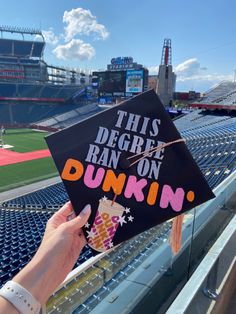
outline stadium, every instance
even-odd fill
[[[199,101],[190,104],[190,109],[174,119],[174,124],[186,142],[188,148],[213,191],[216,197],[185,214],[182,229],[182,247],[178,254],[173,255],[170,247],[169,240],[172,224],[171,220],[146,231],[107,252],[94,256],[89,246],[85,246],[73,270],[50,298],[46,305],[45,313],[176,313],[206,313],[210,310],[214,313],[222,313],[221,295],[229,296],[231,275],[235,272],[235,253],[236,222],[235,218],[236,164],[236,128],[235,105],[236,85],[231,82],[222,82],[203,96]],[[11,115],[12,99],[0,104],[1,129],[0,168],[0,211],[1,215],[0,234],[0,282],[1,286],[10,279],[30,261],[40,244],[48,219],[69,199],[43,138],[48,134],[66,128],[104,110],[104,108],[85,96],[85,89],[80,89],[78,94],[71,93],[70,100],[77,100],[70,105],[60,104],[53,98],[55,103],[48,108],[48,104],[34,103],[34,109],[29,108],[29,103],[19,109],[19,104],[14,104],[15,116],[23,117],[12,124]],[[170,65],[167,55],[161,66],[161,73]],[[33,113],[40,107],[40,114]],[[168,95],[162,94],[169,100]]]
[[[89,80],[89,75],[67,68],[57,67],[52,65],[48,65],[44,60],[44,52],[46,44],[44,37],[41,31],[37,29],[33,29],[14,27],[0,26],[0,31],[2,35],[0,41],[1,45],[0,52],[0,123],[10,124],[23,123],[27,124],[37,120],[41,120],[57,114],[67,112],[68,108],[67,104],[69,103],[71,109],[76,109],[81,99],[80,95],[84,93]],[[20,35],[24,39],[18,39]]]

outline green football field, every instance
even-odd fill
[[[33,160],[5,166],[0,166],[0,192],[2,192],[20,186],[25,185],[42,180],[58,175],[58,173],[53,161],[51,157]],[[35,131],[28,129],[7,129],[6,133],[3,137],[4,144],[15,146],[10,149],[21,153],[44,149],[48,148],[44,139],[44,137],[49,133]]]
[[[0,192],[12,189],[20,186],[25,185],[52,177],[58,175],[57,171],[52,158],[41,158],[43,159],[34,160],[6,166],[0,166]]]
[[[8,129],[7,128],[6,133],[3,137],[4,144],[12,145],[14,147],[10,149],[17,152],[26,152],[44,149],[47,149],[47,146],[44,137],[50,133],[45,132],[41,132],[35,131],[31,129]]]

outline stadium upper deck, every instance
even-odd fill
[[[189,104],[192,107],[209,109],[212,110],[217,109],[236,110],[236,82],[224,81],[218,85],[207,92],[205,94],[200,101]]]
[[[44,51],[46,43],[41,30],[28,29],[4,26],[0,26],[1,37],[0,40],[0,123],[12,123],[10,124],[33,122],[61,113],[74,109],[81,97],[80,92],[84,95],[84,91],[90,80],[90,76],[76,70],[47,64],[43,58]]]

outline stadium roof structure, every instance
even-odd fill
[[[43,53],[45,46],[45,42],[44,37],[42,33],[39,29],[24,28],[20,27],[4,26],[0,26],[0,31],[1,35],[0,42],[0,56],[15,57],[21,57],[30,58],[28,57],[37,58],[42,58]],[[4,38],[2,33],[8,33],[10,38]],[[25,39],[24,35],[30,35]],[[16,35],[13,34],[17,34],[22,36],[22,38]],[[10,37],[9,33],[14,35]]]
[[[11,26],[2,26],[4,25],[0,26],[0,31],[1,33],[6,32],[13,33],[24,34],[35,35],[39,35],[43,37],[43,36],[42,32],[38,29],[28,28],[19,27]]]
[[[218,85],[207,92],[205,94],[200,101],[194,102],[190,104],[190,108],[191,107],[206,109],[210,110],[221,109],[230,110],[228,111],[236,110],[236,82],[224,81]]]

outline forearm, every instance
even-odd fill
[[[13,282],[7,283],[20,291],[17,295],[25,294],[31,302],[26,305],[29,306],[32,302],[36,309],[45,304],[57,287],[61,284],[73,267],[80,253],[86,242],[82,229],[81,229],[88,220],[91,210],[90,204],[86,206],[79,216],[69,221],[66,219],[72,210],[71,204],[67,203],[51,218],[49,219],[43,240],[37,252],[29,264],[18,273],[12,280]],[[5,300],[1,298],[0,303],[0,313],[18,313],[16,309],[9,303]],[[4,306],[7,306],[6,310],[2,310]],[[12,310],[8,310],[8,308],[12,308]]]
[[[48,299],[53,292],[55,288],[52,282],[52,278],[50,278],[50,275],[47,270],[51,268],[45,261],[41,260],[33,260],[13,278],[13,281],[17,282],[31,293],[41,305],[45,304]]]
[[[15,307],[8,301],[2,297],[0,295],[0,305],[1,313],[14,314],[19,314],[19,313]]]

